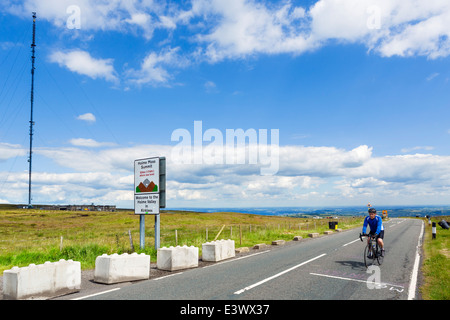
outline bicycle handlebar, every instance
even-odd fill
[[[367,236],[365,237],[370,237],[375,238],[376,236],[375,235],[367,234],[361,234],[360,232],[359,236],[362,243],[363,242],[362,237]]]

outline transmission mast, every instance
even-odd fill
[[[28,208],[32,208],[31,199],[31,187],[32,165],[32,150],[33,128],[34,124],[33,117],[33,113],[34,91],[34,87],[35,53],[35,46],[36,48],[35,39],[35,28],[36,16],[36,12],[33,12],[33,25],[32,42],[31,46],[32,52],[31,61],[32,59],[31,78],[31,105],[29,133],[30,139],[29,160],[28,158],[29,166],[29,187],[28,204]]]

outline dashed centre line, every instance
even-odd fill
[[[80,300],[95,296],[99,295],[104,294],[115,291],[122,289],[120,288],[115,288],[113,289],[101,292],[96,293],[89,295],[77,298],[71,299],[72,300]]]
[[[322,257],[326,255],[325,253],[306,261],[288,269],[260,281],[244,288],[233,293],[236,295],[238,295],[246,291],[254,288],[264,283],[274,279],[293,270],[306,264]]]

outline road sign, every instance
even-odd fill
[[[134,161],[134,168],[135,172],[134,177],[134,200],[135,214],[160,214],[160,200],[160,160],[158,156],[153,158],[139,159]]]
[[[135,214],[140,214],[140,246],[142,250],[145,245],[145,215],[150,214],[155,216],[155,249],[160,248],[160,208],[165,208],[166,204],[166,161],[165,157],[152,157],[154,158],[139,159],[134,161],[134,168],[135,172],[134,179],[134,202]]]

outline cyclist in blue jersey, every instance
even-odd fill
[[[383,240],[384,236],[384,227],[382,223],[382,219],[381,217],[376,215],[376,209],[374,208],[369,208],[368,213],[370,214],[364,220],[364,222],[362,232],[364,234],[366,234],[367,226],[368,224],[370,227],[370,233],[371,235],[375,235],[380,248],[381,248],[381,256],[384,256],[384,244]]]

